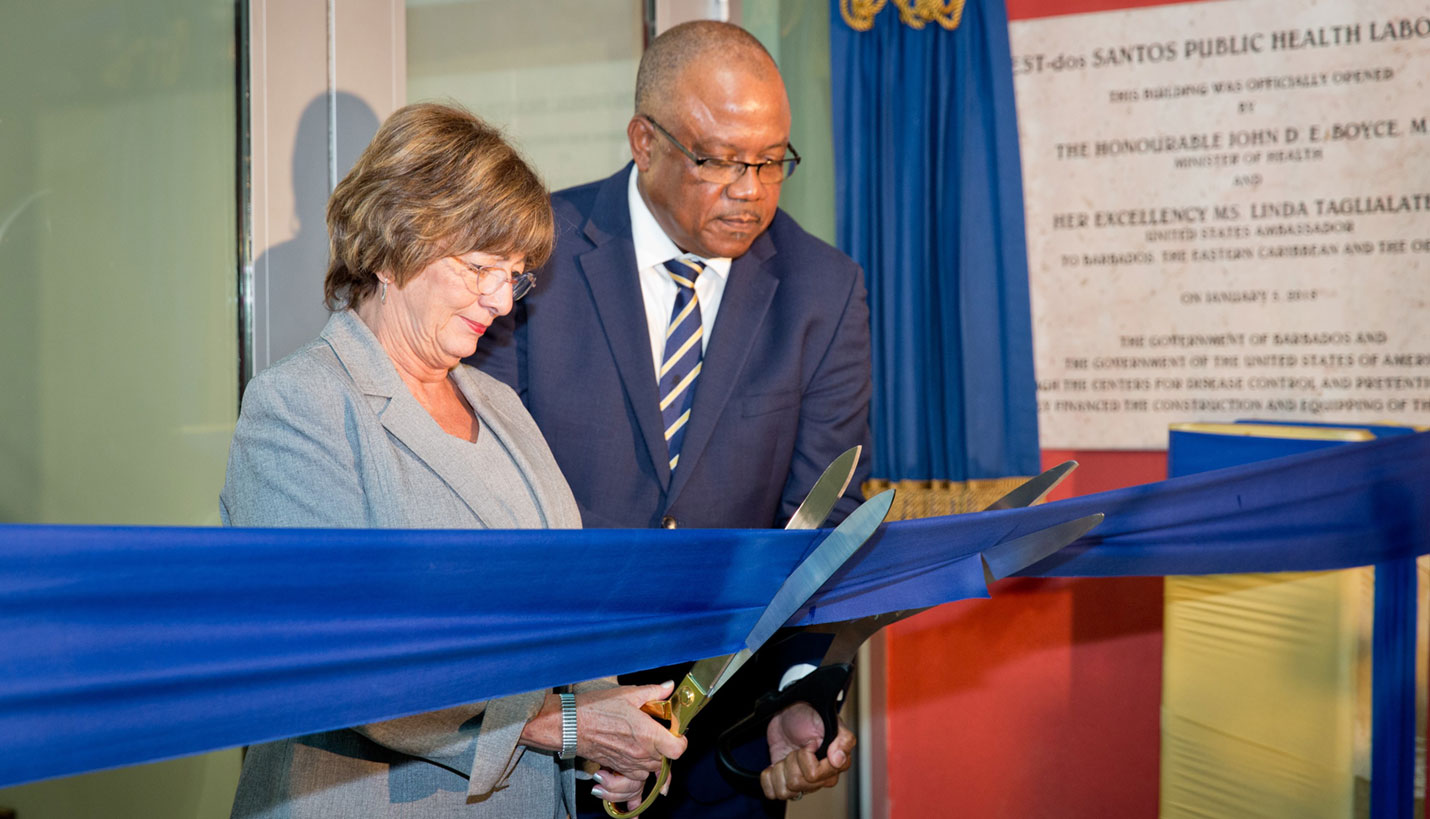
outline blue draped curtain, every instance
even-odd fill
[[[978,479],[1037,473],[1039,463],[1022,192],[1006,14],[1002,0],[970,0],[955,31],[932,23],[919,30],[904,24],[891,4],[867,31],[852,30],[833,1],[830,39],[836,172],[838,245],[864,266],[869,292],[873,338],[874,476],[891,479]]]

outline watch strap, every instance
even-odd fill
[[[560,759],[567,760],[575,758],[577,747],[577,715],[575,699],[575,695],[571,693],[559,693],[562,711],[562,747],[559,755]]]

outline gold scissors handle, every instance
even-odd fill
[[[641,707],[642,711],[656,718],[668,721],[670,733],[682,737],[690,721],[704,706],[710,696],[693,676],[699,667],[697,662],[697,668],[685,677],[669,699],[647,702]],[[639,815],[649,808],[669,779],[670,771],[670,759],[662,759],[662,764],[653,789],[637,807],[627,812],[621,812],[611,801],[602,801],[605,812],[614,819],[630,819]]]
[[[662,759],[661,767],[654,788],[637,807],[627,812],[621,812],[611,801],[604,801],[603,805],[607,814],[614,819],[629,819],[640,815],[651,806],[668,780],[670,772],[670,759]]]
[[[745,647],[733,654],[697,661],[669,699],[645,703],[641,710],[669,723],[669,732],[682,737],[691,720],[706,704],[714,691],[749,659],[760,646],[864,543],[886,516],[894,491],[888,490],[859,507],[825,539],[785,580],[745,640]],[[856,447],[845,452],[827,469],[791,520],[791,527],[816,527],[822,522],[842,494],[854,472],[861,449]],[[670,764],[664,758],[654,791],[632,811],[622,813],[609,800],[604,803],[605,812],[614,819],[630,819],[645,811],[668,781]]]

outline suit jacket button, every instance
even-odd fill
[[[660,520],[661,527],[668,529],[674,529],[678,527],[678,521],[672,516],[666,515]]]

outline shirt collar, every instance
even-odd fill
[[[631,220],[632,237],[638,269],[652,268],[664,262],[683,254],[658,223],[637,188],[637,169],[633,164],[628,181],[628,204]],[[728,277],[732,261],[729,257],[704,259],[708,272],[715,272],[722,280]]]

